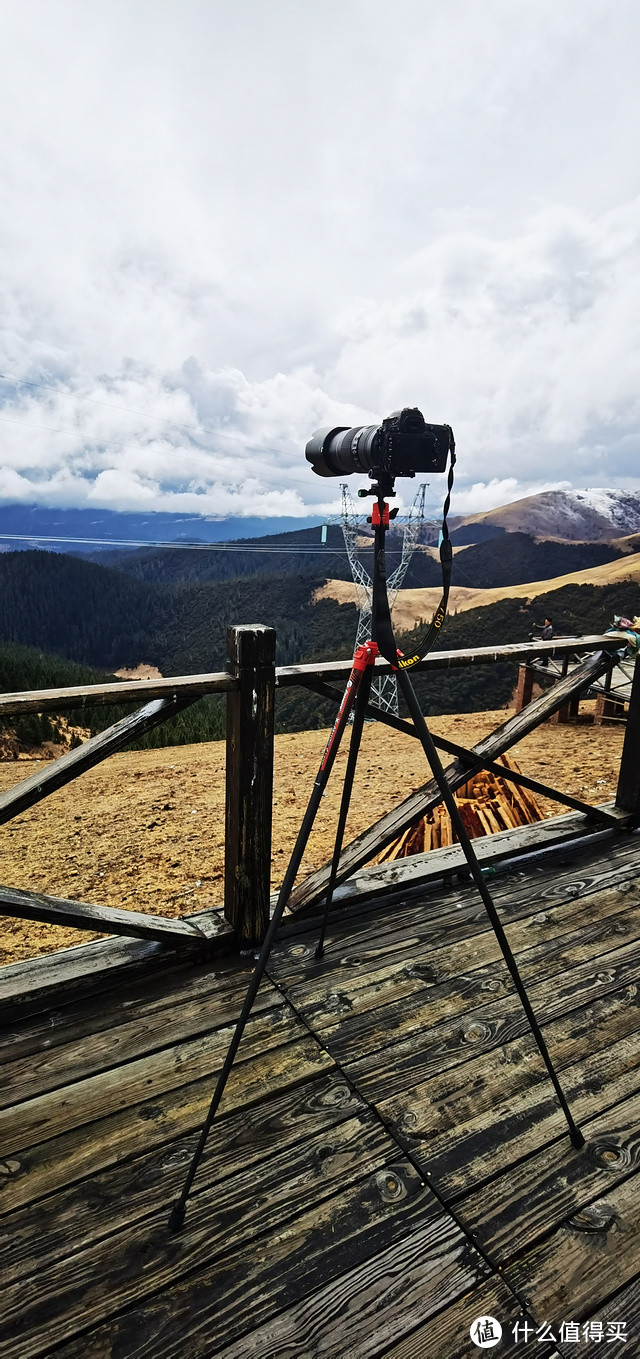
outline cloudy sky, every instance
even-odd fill
[[[640,162],[638,153],[640,10],[635,0],[38,0],[1,0],[0,7],[0,464],[0,501],[249,515],[326,514],[335,504],[339,484],[315,478],[304,461],[304,444],[316,426],[376,421],[399,405],[419,405],[428,420],[452,424],[459,445],[457,510],[480,510],[548,487],[640,487]]]

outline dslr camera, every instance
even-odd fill
[[[327,477],[362,473],[377,481],[387,481],[396,477],[412,477],[416,474],[440,473],[445,471],[448,457],[454,447],[453,434],[449,425],[427,424],[418,408],[405,408],[391,414],[378,425],[351,428],[345,427],[326,428],[316,431],[306,446],[305,454],[315,473]]]

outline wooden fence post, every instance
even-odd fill
[[[640,821],[640,664],[636,658],[618,782],[616,798],[616,806],[622,810],[631,813],[636,821]]]
[[[227,634],[229,672],[239,680],[239,689],[227,695],[225,879],[225,918],[233,926],[241,946],[250,947],[262,941],[269,922],[272,813],[275,674],[275,631],[260,624],[230,627]]]
[[[519,713],[524,707],[528,705],[532,698],[534,675],[533,669],[525,662],[519,664],[518,681],[515,696],[514,708],[516,713]]]

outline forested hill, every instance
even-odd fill
[[[198,544],[182,548],[105,551],[91,554],[89,559],[138,579],[159,584],[226,580],[258,574],[304,577],[317,586],[327,579],[352,580],[352,575],[341,527],[327,524],[324,545],[318,527],[253,539],[230,541],[213,548],[204,548]],[[419,551],[410,568],[412,575],[405,583],[424,586],[437,584],[440,578],[439,564],[430,556]],[[391,575],[402,556],[402,534],[391,530],[387,543],[387,572]],[[370,548],[361,534],[359,554],[366,569],[371,571],[373,560],[372,537]]]
[[[525,533],[513,532],[487,542],[472,545],[454,554],[453,580],[455,584],[469,585],[473,588],[492,588],[548,580],[598,566],[625,556],[619,547],[606,542],[582,542],[566,543],[549,540],[538,541]]]
[[[245,543],[228,543],[211,550],[187,548],[166,550],[112,551],[92,555],[91,560],[121,572],[131,578],[158,584],[230,580],[238,576],[273,574],[303,578],[320,585],[326,578],[348,580],[352,578],[340,527],[328,525],[326,546],[321,543],[318,527],[252,540],[250,547]],[[476,544],[454,553],[452,583],[487,589],[548,579],[601,565],[624,555],[620,548],[608,543],[564,543],[537,540],[524,533],[516,532]],[[420,548],[416,549],[403,582],[404,589],[437,586],[442,578],[438,560]],[[387,546],[387,573],[390,577],[401,558],[402,535],[391,532]],[[373,551],[362,544],[358,552],[365,568],[371,572]]]
[[[612,624],[614,614],[640,615],[640,585],[627,581],[606,586],[568,585],[539,596],[530,603],[510,598],[448,617],[438,644],[439,649],[471,648],[526,641],[532,628],[546,614],[553,618],[556,637],[601,634]],[[508,704],[516,682],[518,666],[493,664],[427,675],[415,674],[415,682],[426,714],[480,710]],[[425,629],[419,626],[402,640],[403,649],[409,654]]]
[[[92,705],[89,698],[81,709],[62,709],[54,714],[29,713],[0,720],[0,758],[15,758],[20,751],[30,752],[52,742],[58,747],[72,748],[80,742],[79,728],[83,735],[101,731],[124,716],[128,708],[116,705]],[[14,644],[0,644],[0,693],[100,684],[114,680],[115,676],[43,652],[33,647]],[[212,695],[201,699],[136,742],[132,748],[143,748],[190,743],[223,738],[225,728],[225,706],[218,696]]]
[[[276,628],[279,664],[328,655],[348,656],[352,648],[355,624],[354,608],[327,600],[311,607],[314,583],[294,574],[285,578],[271,572],[224,582],[191,583],[159,586],[80,559],[46,552],[0,553],[0,641],[25,644],[110,671],[144,662],[155,665],[165,674],[198,673],[224,668],[226,653],[226,631],[229,623],[263,622]]]

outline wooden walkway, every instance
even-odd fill
[[[574,1151],[479,899],[468,882],[417,887],[344,906],[331,925],[324,962],[314,961],[315,931],[298,919],[278,943],[225,1096],[224,1115],[214,1126],[181,1235],[167,1233],[167,1211],[183,1179],[247,981],[248,959],[180,960],[156,944],[111,942],[74,951],[98,962],[75,989],[45,989],[52,963],[32,964],[29,996],[21,1006],[5,987],[0,1151],[2,1175],[0,1349],[3,1359],[54,1354],[57,1359],[175,1359],[322,1356],[326,1359],[458,1359],[481,1352],[468,1338],[473,1320],[489,1314],[505,1328],[495,1354],[580,1356],[640,1355],[640,837],[610,834],[498,868],[491,884],[570,1103],[588,1139],[584,1151]],[[627,1344],[612,1338],[618,1324],[626,1324]]]

